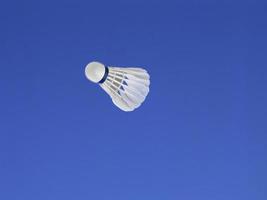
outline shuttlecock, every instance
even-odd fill
[[[125,111],[132,111],[140,106],[144,101],[148,93],[149,93],[150,77],[146,70],[139,68],[125,68],[117,67],[105,66],[101,63],[97,62],[91,62],[86,66],[85,70],[85,74],[88,79],[93,82],[99,84],[102,88],[111,98],[114,104],[122,110]]]

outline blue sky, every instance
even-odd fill
[[[1,1],[0,12],[0,75],[1,105],[0,148],[0,199],[9,200],[60,200],[105,200],[109,199],[120,200],[238,200],[267,200],[267,124],[266,93],[267,77],[266,56],[267,50],[266,1],[214,1],[210,0],[196,1],[191,0],[163,1],[89,1],[15,1]],[[93,60],[98,60],[108,65],[127,66],[138,66],[146,68],[151,76],[151,91],[143,106],[131,113],[124,113],[115,107],[107,95],[98,86],[87,81],[84,75],[84,65]]]

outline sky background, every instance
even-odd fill
[[[262,0],[248,1],[181,0],[173,1],[144,0],[126,1],[110,1],[70,0],[22,1],[1,1],[0,12],[0,119],[0,199],[9,200],[182,200],[267,200],[267,95],[266,91],[267,81],[267,2]],[[120,66],[138,66],[146,68],[151,76],[151,91],[144,104],[134,112],[126,113],[119,110],[101,88],[87,80],[84,75],[84,69],[87,63],[94,60],[100,61],[107,65]]]

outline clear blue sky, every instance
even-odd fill
[[[93,1],[87,0],[65,1],[1,1],[0,12],[0,88],[1,93],[0,158],[0,200],[187,200],[267,200],[267,95],[266,91],[267,81],[267,11],[267,2],[258,0],[250,1],[179,0],[175,1]],[[109,65],[145,67],[151,75],[151,92],[142,107],[131,113],[124,113],[115,107],[107,95],[98,86],[87,81],[84,75],[84,65],[93,60],[97,60]]]

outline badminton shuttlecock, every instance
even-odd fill
[[[102,88],[111,98],[114,104],[122,110],[125,111],[132,111],[140,106],[144,101],[148,93],[149,93],[150,77],[146,70],[139,68],[126,68],[105,66],[98,62],[91,62],[86,66],[85,70],[85,74],[88,79],[93,82],[99,84]]]

